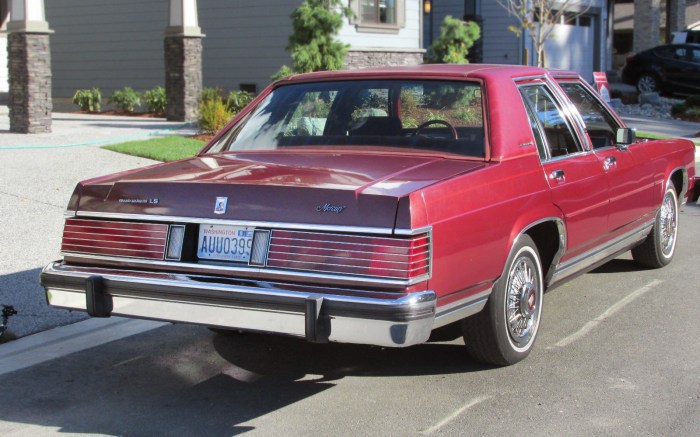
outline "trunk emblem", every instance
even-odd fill
[[[338,214],[342,213],[345,208],[346,210],[346,206],[342,205],[344,206],[333,205],[329,203],[325,203],[327,204],[317,206],[316,209],[317,212],[328,213],[334,213]]]
[[[217,197],[216,199],[214,213],[217,214],[224,214],[226,213],[227,203],[227,197]]]

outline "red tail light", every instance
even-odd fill
[[[425,235],[401,238],[376,237],[292,231],[273,230],[267,264],[271,267],[337,274],[346,274],[410,280],[429,274],[430,249],[429,237]]]
[[[122,222],[76,219],[66,219],[64,229],[61,250],[65,252],[84,253],[98,255],[143,258],[150,259],[163,259],[164,257],[168,226],[163,224],[157,224]]]

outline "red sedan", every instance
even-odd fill
[[[80,182],[69,204],[62,242],[62,259],[47,266],[40,277],[51,305],[86,311],[97,318],[115,315],[195,323],[220,328],[302,336],[313,342],[337,341],[388,346],[408,346],[427,341],[432,333],[463,335],[468,352],[477,360],[502,365],[516,363],[531,352],[540,326],[544,291],[631,249],[637,263],[656,269],[672,261],[677,240],[678,209],[694,183],[694,144],[685,140],[635,142],[634,133],[576,74],[525,67],[486,65],[425,65],[420,67],[303,74],[272,84],[194,158]]]

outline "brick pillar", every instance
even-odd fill
[[[202,87],[202,37],[173,36],[165,36],[165,85],[167,97],[166,118],[173,121],[196,121],[198,113],[198,102]]]
[[[633,52],[639,52],[660,44],[660,0],[636,0],[634,8]]]
[[[52,98],[52,78],[50,56],[49,33],[40,33],[13,32],[8,35],[9,104],[10,124],[10,131],[17,133],[44,133],[51,132]]]
[[[672,32],[682,31],[685,27],[686,0],[667,0],[666,15],[666,41],[670,43],[672,40]]]

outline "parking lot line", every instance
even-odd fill
[[[421,432],[421,434],[426,435],[432,434],[454,420],[465,411],[491,398],[491,396],[483,396],[474,399],[469,402],[458,409],[438,423],[431,427]]]
[[[611,306],[601,314],[587,323],[578,331],[558,341],[553,347],[564,347],[572,343],[585,336],[599,324],[636,299],[662,283],[662,280],[655,280],[629,294]]]

